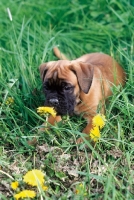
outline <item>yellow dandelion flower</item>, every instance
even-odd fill
[[[94,126],[98,126],[100,129],[104,127],[106,120],[105,116],[102,114],[97,114],[92,120],[93,127]]]
[[[54,118],[56,116],[56,112],[53,107],[38,107],[37,109],[37,113],[39,113],[41,115],[48,113],[52,115]]]
[[[82,196],[86,196],[87,194],[85,186],[81,183],[80,184],[76,186],[75,194],[78,195]]]
[[[15,190],[18,188],[19,184],[17,181],[11,183],[11,187],[14,191]]]
[[[76,194],[79,194],[84,188],[84,186],[81,182],[77,187],[77,189],[75,191]]]
[[[35,169],[30,171],[29,171],[24,175],[23,180],[24,182],[32,186],[34,186],[43,185],[44,183],[44,173],[39,170]]]
[[[94,126],[90,131],[90,135],[91,139],[95,142],[97,142],[101,136],[100,131],[98,126]]]
[[[21,199],[26,198],[34,198],[36,195],[35,191],[31,190],[24,190],[20,192],[19,193],[14,195],[14,198],[18,200],[18,199],[23,198]]]
[[[76,194],[79,194],[79,190],[77,188],[75,191]]]
[[[42,189],[45,191],[49,190],[48,189],[48,187],[44,185],[43,184]]]
[[[79,185],[80,188],[84,188],[84,186],[81,182]]]
[[[5,103],[7,104],[5,105],[10,105],[14,103],[14,98],[10,97],[8,97]]]

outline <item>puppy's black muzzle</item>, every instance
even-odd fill
[[[74,101],[70,102],[69,103],[66,99],[64,100],[59,99],[59,100],[56,98],[49,98],[51,99],[46,99],[45,104],[43,105],[52,107],[56,110],[57,114],[57,115],[61,115],[61,116],[65,115],[69,114],[67,115],[72,115],[74,110]]]

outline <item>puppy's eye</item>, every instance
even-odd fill
[[[65,85],[64,90],[70,90],[71,87],[67,86],[66,87]]]
[[[70,86],[66,86],[65,85],[64,90],[71,90],[73,88]]]
[[[64,91],[72,91],[73,87],[72,85],[64,82],[63,83],[62,81],[61,86]]]

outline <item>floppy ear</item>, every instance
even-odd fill
[[[87,94],[91,86],[93,77],[94,67],[90,64],[89,64],[82,62],[78,62],[74,63],[74,65],[71,65],[70,68],[76,75],[78,80],[79,85],[82,91]]]
[[[47,71],[47,63],[44,63],[40,65],[39,68],[40,72],[40,76],[42,80],[43,81]]]

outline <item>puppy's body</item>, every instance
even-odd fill
[[[57,112],[57,116],[54,118],[50,116],[49,121],[52,124],[61,120],[61,115],[65,115],[67,114],[72,115],[73,113],[78,114],[83,113],[83,117],[86,118],[88,123],[83,132],[89,134],[90,130],[92,127],[92,119],[97,112],[98,104],[101,108],[100,112],[104,114],[105,100],[112,94],[111,87],[114,85],[125,85],[125,73],[121,66],[111,57],[105,54],[99,53],[93,53],[84,55],[77,59],[71,61],[67,60],[63,53],[62,55],[59,50],[55,47],[54,51],[57,57],[65,59],[63,60],[55,61],[51,61],[47,63],[41,64],[40,69],[41,77],[43,81],[44,92],[46,97],[46,101],[45,105],[54,107]],[[80,138],[79,142],[82,140]]]

